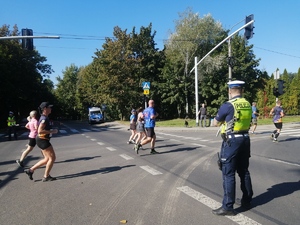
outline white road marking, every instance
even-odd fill
[[[184,187],[178,187],[177,189],[182,192],[196,200],[212,209],[216,209],[220,207],[221,207],[221,203],[218,202],[199,192],[187,186],[182,186]],[[240,213],[234,216],[225,216],[229,219],[237,223],[237,224],[244,225],[248,224],[255,225],[261,225],[261,224]]]
[[[92,141],[97,141],[97,139],[89,139]]]
[[[59,130],[59,134],[60,133],[64,134],[68,132],[65,130]]]
[[[97,142],[98,143],[96,144],[103,145],[105,144],[101,142]]]
[[[93,128],[90,130],[95,131],[100,131],[102,129],[97,128]]]
[[[90,136],[85,136],[86,138],[90,138]]]
[[[80,129],[85,132],[89,132],[91,130],[85,129]]]
[[[111,147],[105,147],[110,151],[116,151],[116,149]]]
[[[125,154],[123,154],[119,155],[126,160],[132,160],[133,158],[132,157]]]
[[[179,142],[181,140],[173,139],[169,139],[172,141],[178,141]]]
[[[149,166],[140,166],[140,168],[141,168],[153,175],[158,175],[162,174],[162,173]]]
[[[192,145],[194,145],[202,147],[208,147],[206,145],[202,145],[197,143],[192,143]]]
[[[281,163],[289,165],[297,166],[300,167],[300,165],[299,164],[291,163],[285,161],[274,159],[269,159],[269,160]]]

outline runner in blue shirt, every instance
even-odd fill
[[[157,118],[158,114],[155,110],[154,107],[154,102],[153,100],[149,100],[148,105],[150,106],[144,110],[143,113],[143,118],[145,123],[145,127],[147,136],[141,143],[135,145],[134,149],[138,155],[138,153],[140,148],[144,145],[150,142],[151,142],[151,150],[150,154],[157,154],[158,152],[154,150],[155,146],[156,135],[154,131],[155,123],[155,119]]]

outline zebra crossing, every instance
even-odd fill
[[[166,139],[164,138],[169,138],[169,140],[174,141],[188,141],[192,144],[197,145],[199,145],[205,147],[205,145],[203,144],[222,142],[222,139],[219,137],[215,137],[215,135],[211,135],[211,133],[207,133],[204,135],[201,133],[197,134],[197,137],[189,137],[188,138],[186,134],[181,135],[172,133],[159,132],[155,132],[157,133],[157,138]],[[251,139],[251,140],[256,141],[254,140],[264,139],[268,138],[275,129],[275,128],[266,130],[268,129],[259,130],[253,134],[249,134]],[[285,137],[299,137],[300,139],[300,126],[299,128],[295,127],[297,128],[287,128],[282,130],[280,134],[280,139],[284,138]],[[198,142],[196,143],[191,143],[192,142]]]
[[[159,139],[168,139],[171,141],[180,141],[178,140],[185,142],[185,141],[190,143],[193,142],[197,145],[206,146],[205,144],[210,143],[214,143],[223,141],[219,137],[215,137],[215,135],[211,135],[211,133],[206,133],[204,136],[203,133],[199,133],[199,135],[191,137],[186,134],[178,134],[180,133],[169,131],[171,132],[164,132],[158,131],[156,132],[158,140]],[[76,134],[90,132],[99,132],[104,130],[107,128],[93,128],[89,129],[85,128],[80,129],[76,129],[68,127],[65,127],[58,129],[58,134],[55,136],[59,135]],[[300,128],[296,127],[288,127],[290,128],[285,128],[281,131],[280,138],[281,139],[284,137],[291,137],[300,138]],[[260,129],[258,128],[256,132],[253,134],[248,134],[251,136],[251,140],[256,140],[263,139],[269,136],[275,128],[276,127],[269,129]],[[23,136],[28,136],[28,132],[27,131],[20,135]]]
[[[102,128],[98,128],[86,129],[82,129],[66,128],[60,128],[62,129],[58,129],[58,134],[57,132],[56,136],[60,134],[62,135],[69,134],[74,134],[90,132],[99,132],[105,130]],[[30,131],[26,131],[24,132],[19,136],[28,136],[29,132]]]

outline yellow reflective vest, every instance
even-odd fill
[[[7,124],[8,126],[12,126],[16,125],[16,121],[14,116],[10,117],[10,115],[7,120]]]
[[[221,133],[248,133],[251,124],[252,114],[252,108],[250,103],[244,98],[237,98],[227,101],[232,104],[234,108],[234,114],[233,119],[229,121],[224,123],[221,130]]]

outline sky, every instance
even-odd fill
[[[201,18],[209,14],[217,21],[221,23],[224,29],[235,31],[244,25],[244,18],[250,14],[254,14],[254,36],[249,40],[249,44],[253,44],[253,50],[257,59],[261,59],[258,69],[265,71],[270,75],[278,68],[281,74],[285,69],[290,73],[297,73],[300,66],[300,19],[299,12],[300,0],[251,0],[247,1],[241,0],[118,0],[111,1],[103,0],[30,0],[26,1],[20,0],[0,0],[0,25],[10,25],[11,31],[16,24],[20,31],[24,28],[33,29],[33,36],[60,36],[60,39],[34,39],[34,46],[39,53],[47,58],[46,64],[50,64],[55,72],[49,78],[56,84],[56,77],[63,77],[63,73],[69,65],[86,66],[91,63],[95,52],[101,49],[106,37],[113,37],[113,29],[117,26],[130,33],[134,27],[138,33],[141,27],[148,27],[152,22],[152,31],[156,33],[155,37],[156,47],[162,50],[164,41],[168,39],[170,33],[175,31],[175,21],[179,19],[179,14],[191,8],[194,13],[198,13]],[[238,33],[243,35],[243,30]]]

